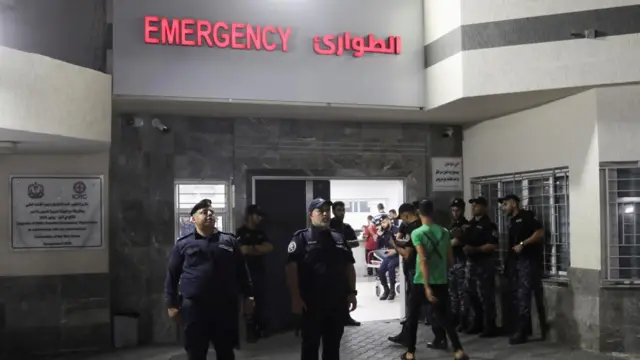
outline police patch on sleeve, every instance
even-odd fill
[[[292,253],[296,251],[297,245],[295,241],[291,241],[289,245],[288,246],[288,253]]]

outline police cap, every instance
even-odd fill
[[[316,198],[311,201],[308,206],[308,212],[310,213],[314,211],[312,210],[319,209],[324,205],[327,204],[331,207],[332,203],[330,200],[326,200],[322,198]]]
[[[465,203],[463,199],[461,198],[455,198],[452,202],[450,206],[451,207],[453,208],[454,207],[462,209],[466,208],[465,207]]]
[[[202,209],[209,208],[212,206],[212,203],[210,199],[202,199],[202,200],[194,205],[190,212],[191,217],[192,216],[197,212]]]
[[[488,202],[486,198],[480,196],[480,197],[470,199],[469,202],[471,204],[475,204],[485,206],[489,205],[488,204]]]
[[[245,213],[246,216],[257,215],[263,217],[267,214],[262,210],[260,206],[256,204],[252,204],[247,207]]]
[[[498,199],[498,203],[502,204],[504,201],[513,200],[517,203],[520,203],[520,199],[517,195],[513,194],[509,194],[503,197],[499,198]]]

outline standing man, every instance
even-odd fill
[[[402,263],[405,280],[405,311],[408,319],[409,307],[409,299],[412,286],[412,280],[415,274],[416,266],[416,253],[415,248],[411,240],[411,233],[422,225],[419,218],[416,214],[416,208],[412,204],[404,203],[399,208],[399,216],[402,221],[394,243],[394,248],[399,253],[402,258]],[[403,324],[400,334],[387,338],[392,342],[406,345],[408,342],[406,320]]]
[[[401,223],[401,221],[398,217],[398,215],[395,209],[391,209],[390,211],[389,209],[389,216],[392,222],[395,227],[399,227]]]
[[[353,255],[340,233],[330,230],[331,201],[318,198],[310,202],[307,210],[311,223],[311,228],[296,231],[288,247],[288,263],[286,267],[286,277],[292,300],[292,312],[302,317],[301,329],[302,343],[301,360],[319,360],[319,348],[322,343],[322,360],[340,360],[340,341],[344,332],[345,302],[350,305],[350,311],[355,310],[357,305],[355,284],[356,280]]]
[[[384,204],[380,203],[377,204],[377,209],[379,214],[385,214],[385,211]]]
[[[330,225],[331,229],[341,234],[346,242],[350,249],[359,245],[358,244],[357,236],[351,225],[344,223],[345,209],[345,204],[341,201],[337,201],[332,204],[332,209],[334,216],[331,220]],[[346,326],[360,326],[361,323],[353,319],[348,311],[346,313]],[[345,304],[346,307],[349,308],[349,304]]]
[[[219,360],[235,360],[234,347],[238,342],[238,296],[243,296],[245,314],[250,316],[254,305],[251,282],[245,261],[235,236],[231,234],[218,231],[215,227],[215,216],[210,200],[204,199],[196,204],[190,212],[191,220],[195,225],[195,231],[178,239],[169,257],[165,287],[165,294],[169,316],[174,319],[179,319],[184,331],[184,346],[189,360],[206,360],[210,342],[213,346]]]
[[[259,206],[254,204],[246,207],[244,225],[236,230],[236,235],[238,238],[241,250],[245,257],[252,280],[256,305],[255,311],[253,315],[247,318],[246,328],[247,330],[247,342],[253,343],[266,334],[266,315],[268,311],[266,307],[266,296],[268,291],[266,281],[266,270],[264,261],[264,257],[268,254],[272,252],[273,248],[265,233],[260,227],[265,215]]]
[[[468,201],[472,206],[473,219],[469,221],[469,226],[465,234],[465,243],[463,250],[467,258],[467,287],[470,299],[475,300],[475,306],[470,306],[472,311],[470,328],[466,330],[466,334],[476,334],[481,333],[481,337],[493,337],[497,335],[497,331],[495,323],[496,316],[495,291],[495,265],[493,255],[498,246],[498,236],[497,225],[490,220],[486,213],[487,201],[483,196]]]
[[[454,323],[457,323],[457,331],[461,331],[469,327],[469,319],[468,312],[469,304],[466,286],[466,257],[463,250],[464,244],[464,239],[463,235],[468,227],[468,222],[464,215],[465,207],[465,203],[463,199],[455,198],[451,204],[452,225],[449,228],[452,240],[452,247],[454,259],[454,264],[449,276],[449,292],[451,300],[452,313],[454,317]]]
[[[543,244],[541,240],[544,235],[544,229],[533,213],[520,208],[520,199],[516,195],[510,194],[498,200],[504,212],[510,217],[509,226],[509,250],[506,267],[512,296],[512,313],[517,319],[515,328],[509,343],[513,345],[527,343],[528,329],[531,322],[531,297],[533,292],[535,298],[543,341],[546,337],[548,329],[545,307],[542,282]]]
[[[373,268],[369,267],[371,253],[377,249],[377,239],[376,228],[373,222],[373,216],[368,214],[367,221],[367,225],[363,229],[363,238],[365,241],[365,262],[367,265],[367,275],[372,277],[373,273]]]
[[[380,265],[378,273],[381,285],[383,286],[383,293],[380,298],[381,301],[387,300],[392,301],[395,299],[396,271],[399,264],[399,255],[393,247],[393,241],[398,230],[393,225],[387,214],[382,213],[373,218],[377,229],[377,249],[384,253],[384,257]]]

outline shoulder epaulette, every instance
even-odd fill
[[[190,233],[181,237],[180,237],[175,241],[180,241],[189,237],[193,236],[194,234],[194,232]]]
[[[295,232],[294,233],[293,235],[296,236],[302,234],[304,232],[308,231],[308,228],[304,228],[306,229],[302,229]]]

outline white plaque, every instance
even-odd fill
[[[11,176],[11,237],[13,249],[89,248],[98,248],[103,246],[103,204],[102,177],[98,176],[76,177],[48,176]]]
[[[439,157],[435,158],[432,158],[432,191],[463,191],[462,158],[456,157]]]

